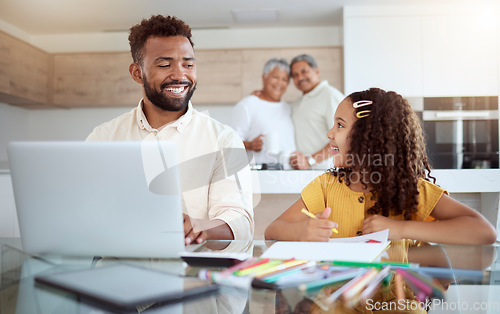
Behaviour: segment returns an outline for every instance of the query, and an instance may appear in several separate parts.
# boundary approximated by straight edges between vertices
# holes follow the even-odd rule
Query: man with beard
[[[332,150],[329,146],[329,140],[326,135],[329,130],[333,127],[334,121],[333,122],[335,112],[338,105],[345,97],[342,93],[329,84],[326,80],[320,81],[320,72],[316,62],[310,55],[304,54],[296,57],[291,61],[290,66],[291,76],[297,89],[301,90],[303,94],[299,99],[292,104],[292,119],[294,124],[296,145],[298,151],[293,154],[290,159],[291,166],[295,169],[329,169],[332,165]]]
[[[177,143],[184,218],[185,244],[200,243],[208,239],[252,239],[254,227],[250,171],[248,165],[241,165],[241,159],[247,160],[243,144],[235,131],[193,108],[190,99],[196,88],[196,64],[190,27],[175,17],[157,15],[134,26],[130,30],[129,40],[133,62],[128,68],[133,80],[142,85],[143,97],[135,109],[99,126],[88,136],[87,141],[121,141],[164,140]]]

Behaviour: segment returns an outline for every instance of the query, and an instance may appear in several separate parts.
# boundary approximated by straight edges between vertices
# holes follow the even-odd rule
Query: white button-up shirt
[[[178,119],[158,129],[152,128],[143,113],[141,100],[138,106],[129,112],[99,126],[88,136],[87,141],[138,141],[150,139],[174,141],[177,145],[183,208],[183,212],[196,219],[206,219],[210,220],[219,219],[227,223],[231,229],[236,240],[249,240],[253,238],[254,226],[252,199],[252,186],[251,175],[243,143],[235,131],[193,108],[190,102],[187,112]]]

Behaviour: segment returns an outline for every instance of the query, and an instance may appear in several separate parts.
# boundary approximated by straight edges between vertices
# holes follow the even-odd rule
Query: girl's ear
[[[129,71],[131,75],[134,80],[135,81],[140,84],[143,84],[142,75],[142,70],[140,66],[136,63],[132,63],[129,67]]]

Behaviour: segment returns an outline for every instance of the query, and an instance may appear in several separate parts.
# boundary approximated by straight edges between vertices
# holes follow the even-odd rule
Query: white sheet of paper
[[[287,259],[293,258],[300,259],[331,261],[332,260],[370,262],[374,261],[385,249],[391,241],[388,241],[389,228],[381,231],[365,235],[354,237],[330,239],[330,242],[276,242],[261,256],[264,258]],[[379,243],[366,243],[371,240],[381,242]]]
[[[389,229],[386,229],[381,231],[372,233],[365,235],[353,237],[341,238],[336,238],[328,240],[331,242],[355,243],[364,243],[371,240],[378,241],[382,243],[386,242],[388,241]]]
[[[293,258],[320,261],[347,261],[370,262],[374,261],[388,246],[388,242],[377,243],[341,242],[297,242],[282,241],[274,243],[269,249],[267,249],[261,257],[275,259],[289,259]]]

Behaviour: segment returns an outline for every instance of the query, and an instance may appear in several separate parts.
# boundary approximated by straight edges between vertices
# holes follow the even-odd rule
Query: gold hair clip
[[[360,100],[362,101],[358,101],[354,103],[353,102],[353,107],[356,108],[362,107],[364,106],[373,104],[373,102],[369,100]]]
[[[374,103],[370,100],[361,100],[353,103],[353,108],[357,109],[358,108],[369,105],[373,104]],[[363,118],[369,116],[369,113],[372,111],[370,110],[364,110],[356,113],[356,117],[359,118]]]
[[[356,117],[359,118],[363,118],[369,116],[369,113],[372,111],[370,110],[363,110],[365,111],[360,111],[356,113]]]

